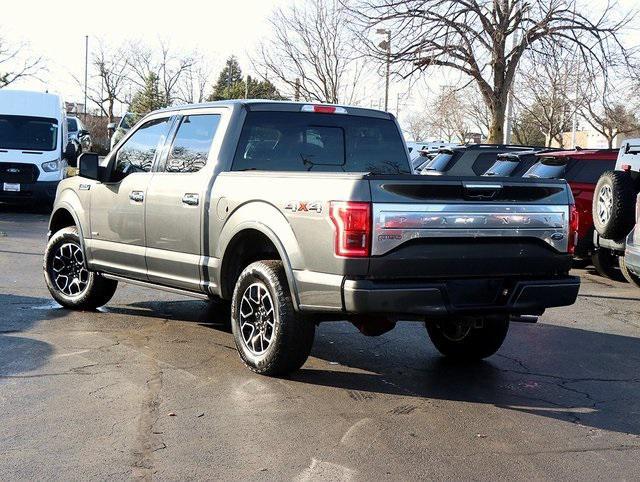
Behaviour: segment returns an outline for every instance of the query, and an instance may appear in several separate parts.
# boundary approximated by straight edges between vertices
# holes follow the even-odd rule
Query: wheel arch
[[[77,207],[82,208],[80,201],[74,193],[70,195],[68,194],[62,199],[56,201],[52,214],[49,221],[47,239],[50,239],[52,235],[61,229],[72,226],[77,227],[84,258],[86,263],[88,262],[87,249],[85,243],[84,230],[85,223],[83,223],[84,216],[79,214]]]
[[[234,286],[241,271],[252,262],[267,259],[277,259],[282,261],[295,309],[298,310],[299,304],[298,295],[290,259],[284,244],[277,234],[266,224],[256,221],[246,221],[236,225],[232,232],[228,234],[228,239],[222,250],[220,269],[217,277],[220,285],[220,294],[222,298],[230,299],[232,295]]]

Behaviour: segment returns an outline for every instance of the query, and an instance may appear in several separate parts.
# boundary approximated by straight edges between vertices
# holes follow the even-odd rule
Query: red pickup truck
[[[604,276],[611,276],[607,260],[600,259],[602,253],[593,249],[593,235],[594,229],[592,213],[592,207],[595,188],[599,178],[603,172],[613,169],[617,160],[618,151],[606,149],[598,150],[577,149],[569,150],[537,153],[539,161],[531,167],[523,177],[531,177],[565,179],[571,187],[579,214],[578,243],[576,249],[576,258],[579,264],[584,262],[591,258],[596,270]]]

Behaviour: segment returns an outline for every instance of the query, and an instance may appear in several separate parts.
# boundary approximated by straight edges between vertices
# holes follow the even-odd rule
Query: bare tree
[[[525,68],[521,69],[514,97],[517,108],[535,128],[539,130],[545,137],[545,146],[550,147],[554,140],[560,147],[564,147],[563,133],[570,129],[572,120],[584,99],[583,84],[579,78],[586,75],[573,52],[558,48],[544,54],[529,52],[524,61]]]
[[[437,133],[439,138],[448,142],[456,140],[460,142],[465,142],[471,129],[470,122],[463,96],[463,90],[453,87],[443,87],[441,92],[430,106],[429,110],[430,128],[432,133]]]
[[[108,118],[108,122],[113,122],[115,118],[115,107],[118,102],[125,103],[124,95],[128,84],[128,51],[123,46],[115,47],[110,47],[100,40],[92,53],[91,64],[92,69],[91,82],[88,86],[87,93],[88,99],[96,105],[102,114]],[[82,84],[81,80],[76,79],[78,83]]]
[[[640,120],[637,115],[640,106],[638,102],[632,102],[633,97],[626,95],[633,87],[621,77],[611,77],[607,74],[598,78],[592,78],[588,80],[589,90],[581,111],[581,117],[597,132],[604,136],[607,141],[609,148],[613,148],[617,136],[629,134],[640,130]]]
[[[157,76],[161,91],[165,98],[165,104],[170,105],[180,97],[181,83],[184,77],[197,64],[197,55],[193,52],[177,52],[173,50],[169,42],[161,40],[159,44],[159,49],[155,49],[141,41],[131,43],[130,48],[129,63],[131,74],[130,79],[139,89],[143,89],[150,76]]]
[[[341,102],[354,103],[357,88],[363,65],[358,62],[353,45],[353,37],[348,26],[350,20],[344,7],[336,0],[310,0],[301,7],[295,4],[287,8],[277,9],[269,20],[274,36],[260,45],[255,61],[257,73],[265,79],[284,86],[292,97],[310,101],[336,103]]]
[[[591,3],[587,4],[579,0],[358,0],[351,10],[367,29],[375,29],[382,25],[393,32],[391,58],[399,67],[401,74],[406,75],[434,67],[450,68],[462,73],[475,81],[492,116],[489,137],[489,142],[502,142],[507,101],[519,63],[524,53],[533,49],[553,49],[560,41],[575,44],[584,61],[606,64],[613,46],[620,47],[619,32],[631,18],[631,14],[618,18],[616,5],[608,2],[599,10]],[[384,53],[370,42],[371,49],[381,58]]]
[[[12,44],[0,36],[0,89],[22,79],[37,76],[44,68],[44,59],[39,56],[32,56],[28,54],[28,46],[25,42]]]
[[[429,136],[430,126],[430,118],[423,112],[414,112],[407,115],[403,123],[406,130],[411,137],[412,140],[423,140]]]
[[[207,97],[207,89],[211,72],[210,68],[206,61],[202,56],[198,56],[194,61],[194,63],[186,69],[181,77],[176,90],[175,101],[186,104],[199,103],[204,102]]]

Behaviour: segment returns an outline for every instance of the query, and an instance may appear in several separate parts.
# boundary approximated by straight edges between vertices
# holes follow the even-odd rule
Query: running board
[[[205,294],[162,285],[152,283],[128,278],[120,276],[104,273],[100,273],[104,278],[149,288],[173,293],[208,301],[210,298]]]

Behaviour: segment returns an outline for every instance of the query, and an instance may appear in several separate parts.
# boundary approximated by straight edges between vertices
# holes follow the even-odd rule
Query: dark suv
[[[425,162],[418,168],[418,172],[423,175],[471,176],[481,176],[494,164],[499,154],[511,152],[518,152],[535,148],[530,146],[486,144],[471,144],[455,147],[440,149],[434,158]]]

